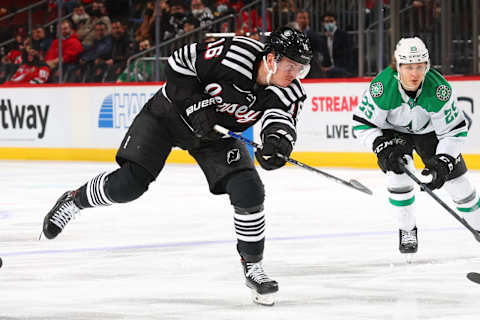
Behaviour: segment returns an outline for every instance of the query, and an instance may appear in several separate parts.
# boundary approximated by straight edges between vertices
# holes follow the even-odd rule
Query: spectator
[[[117,83],[124,82],[148,81],[152,79],[152,70],[151,63],[146,61],[141,60],[135,65],[134,61],[130,66],[128,71],[126,68],[116,81]],[[139,52],[141,52],[151,48],[150,40],[146,39],[139,43]],[[151,54],[146,55],[151,57]]]
[[[73,28],[72,22],[68,20],[63,20],[61,25],[62,51],[62,57],[63,63],[68,64],[75,64],[78,60],[79,55],[82,53],[83,49],[82,45],[78,39],[77,35]],[[55,39],[52,43],[50,47],[45,56],[46,63],[50,68],[53,72],[57,67],[59,62],[58,49],[58,39]],[[56,73],[55,76],[59,76]]]
[[[10,49],[7,54],[3,57],[2,58],[2,63],[5,64],[17,64],[21,63],[22,50],[24,49],[24,43],[26,39],[26,37],[19,33],[16,33],[14,37],[14,41],[10,48]]]
[[[188,16],[184,24],[184,33],[187,33],[192,31],[199,27],[200,27],[200,21],[199,21],[193,16]]]
[[[293,14],[296,10],[294,1],[292,0],[280,0],[275,2],[274,1],[274,6],[273,11],[274,9],[273,17],[274,21],[274,25],[278,26],[279,25],[286,25],[290,23],[294,18]]]
[[[85,82],[100,82],[103,77],[103,72],[105,71],[106,67],[105,61],[111,59],[112,51],[112,36],[107,34],[107,27],[105,23],[101,21],[98,21],[95,27],[95,38],[91,46],[85,48],[80,57],[81,72],[85,79]]]
[[[191,10],[193,17],[195,17],[199,22],[199,26],[204,26],[209,24],[212,22],[214,17],[212,12],[209,8],[204,5],[203,0],[192,0],[191,3]],[[207,29],[209,28],[205,29],[203,30],[209,30]]]
[[[22,56],[22,63],[17,70],[10,78],[5,84],[40,84],[44,83],[48,80],[50,73],[50,69],[44,61],[41,54],[41,48],[36,43],[36,46],[26,45],[23,51]]]
[[[313,53],[313,57],[311,61],[311,68],[307,78],[318,78],[322,76],[322,72],[321,65],[323,59],[322,54],[326,49],[325,38],[319,33],[315,31],[310,28],[310,19],[308,11],[302,9],[297,11],[295,24],[298,30],[302,31],[306,35],[310,42],[312,49]]]
[[[134,7],[130,9],[129,15],[128,17],[128,21],[134,29],[135,30],[137,30],[140,26],[143,21],[144,9],[145,4],[142,2],[135,1],[134,3]],[[167,0],[160,0],[164,2]]]
[[[183,0],[173,0],[169,2],[170,4],[170,16],[168,20],[168,23],[165,27],[163,36],[163,40],[169,39],[173,37],[178,37],[184,33],[183,25],[187,19],[187,8]]]
[[[83,4],[77,4],[74,8],[72,16],[72,21],[73,21],[78,32],[83,29],[85,24],[89,21],[90,17],[86,11],[85,12],[85,8]]]
[[[109,13],[109,17],[113,20],[123,19],[127,19],[131,13],[130,12],[131,8],[130,10],[129,4],[133,1],[127,0],[106,0],[105,3],[105,7],[108,13]]]
[[[261,14],[253,6],[251,9],[245,10],[238,14],[239,21],[238,22],[237,35],[244,35],[248,33],[260,31],[263,23]],[[271,17],[270,12],[266,12],[266,30],[271,32]],[[237,3],[232,7],[236,8],[243,7],[243,1],[237,1]]]
[[[107,69],[104,81],[109,82],[114,82],[125,68],[128,57],[132,55],[134,51],[133,48],[133,42],[129,38],[126,32],[126,25],[119,20],[113,20],[112,23],[112,53],[111,58],[106,60],[105,63],[107,65]]]
[[[15,40],[11,46],[11,47],[7,54],[2,57],[0,67],[0,83],[4,82],[16,71],[18,67],[22,62],[22,52],[24,48],[25,37],[20,33],[16,33],[14,38]]]
[[[44,58],[46,53],[50,47],[53,40],[47,37],[46,36],[46,32],[43,26],[39,25],[37,25],[33,27],[31,35],[32,41],[32,47],[38,48],[39,54]]]
[[[183,27],[184,34],[186,34],[193,31],[200,26],[200,22],[192,15],[189,15],[185,21]],[[203,33],[201,32],[196,32],[182,38],[182,42],[186,44],[192,43],[195,42],[199,42]]]
[[[90,12],[90,18],[86,21],[84,26],[78,30],[78,37],[81,41],[84,47],[89,47],[93,42],[95,38],[95,27],[97,23],[101,21],[106,25],[107,29],[107,34],[111,34],[111,21],[106,12],[104,4],[100,0],[95,0],[92,4],[92,9]]]
[[[216,0],[214,15],[215,19],[218,19],[226,16],[231,14],[235,14],[236,13],[234,9],[231,5],[229,1],[230,0]],[[216,25],[216,32],[223,32],[221,33],[230,32],[234,32],[236,29],[233,19],[228,19],[221,23]]]
[[[1,21],[0,22],[0,42],[7,40],[11,37],[11,31],[9,23],[8,18]],[[6,7],[2,5],[1,7],[0,5],[0,19],[1,19],[8,14],[10,10]]]
[[[143,20],[140,26],[135,33],[135,40],[139,43],[144,40],[149,39],[153,39],[154,37],[155,15],[156,14],[155,3],[154,1],[147,1],[143,15]]]
[[[323,57],[322,68],[327,77],[333,78],[340,77],[347,77],[352,70],[353,60],[353,53],[351,41],[349,35],[344,31],[338,28],[336,24],[336,15],[333,13],[327,13],[323,15],[322,22],[326,35],[324,37],[326,45],[327,44],[323,51]]]

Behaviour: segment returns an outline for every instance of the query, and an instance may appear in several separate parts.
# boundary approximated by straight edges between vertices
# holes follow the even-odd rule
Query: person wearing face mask
[[[337,26],[336,19],[336,15],[333,13],[327,13],[323,15],[322,22],[325,34],[324,41],[327,45],[323,47],[322,56],[323,54],[322,69],[326,76],[334,78],[343,77],[347,77],[352,72],[353,62],[353,53],[351,40],[348,34]]]
[[[184,32],[184,24],[188,17],[187,12],[187,8],[183,0],[173,0],[169,1],[170,7],[170,13],[169,17],[165,17],[167,22],[168,23],[164,25],[162,37],[164,41],[165,40],[178,36],[182,35]]]
[[[103,1],[97,0],[92,2],[92,6],[89,13],[90,17],[77,31],[78,37],[84,47],[88,47],[91,46],[95,39],[95,27],[97,23],[101,22],[105,24],[107,28],[107,35],[111,34],[111,20],[107,14]]]
[[[467,175],[467,168],[461,153],[462,146],[467,138],[470,121],[458,107],[457,99],[454,89],[440,73],[430,67],[429,53],[423,41],[417,37],[400,39],[397,44],[391,64],[373,79],[354,112],[353,119],[353,128],[356,135],[377,157],[380,169],[386,174],[390,208],[396,220],[399,230],[399,249],[402,254],[416,253],[418,246],[417,226],[414,212],[415,202],[414,181],[405,173],[400,165],[401,160],[409,171],[414,171],[412,156],[414,149],[425,165],[422,174],[431,177],[426,185],[431,190],[443,188],[453,201],[458,210],[459,215],[475,230],[480,230],[480,206],[479,195]]]
[[[141,24],[139,28],[135,32],[135,41],[139,43],[140,42],[147,39],[154,38],[153,36],[155,23],[155,1],[149,1],[145,4],[145,8],[143,14],[143,19]]]
[[[230,14],[234,14],[235,12],[234,8],[233,8],[228,0],[217,0],[215,4],[215,10],[213,14],[214,14],[215,19],[217,19],[225,16]],[[233,19],[229,19],[219,24],[217,23],[215,26],[215,32],[231,32],[235,31],[236,27],[234,23]]]
[[[81,28],[81,26],[85,24],[90,18],[88,14],[85,10],[85,8],[83,4],[76,4],[73,10],[72,19],[77,30]]]
[[[191,3],[191,11],[194,18],[199,21],[201,27],[211,23],[212,20],[213,22],[214,17],[212,12],[209,8],[204,6],[203,0],[192,0]],[[209,30],[207,29],[209,28],[205,29],[203,30]]]

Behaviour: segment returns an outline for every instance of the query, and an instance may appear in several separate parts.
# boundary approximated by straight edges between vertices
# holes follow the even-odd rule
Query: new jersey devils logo
[[[232,149],[227,152],[227,157],[226,159],[228,164],[232,164],[230,163],[235,162],[239,160],[240,160],[240,150],[238,149]]]

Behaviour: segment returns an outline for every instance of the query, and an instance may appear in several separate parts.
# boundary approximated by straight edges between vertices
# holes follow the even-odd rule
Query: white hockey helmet
[[[403,38],[398,41],[394,54],[396,62],[397,69],[398,71],[401,64],[407,64],[427,62],[427,67],[425,73],[429,72],[430,66],[429,52],[424,43],[420,38],[416,37],[410,38]]]

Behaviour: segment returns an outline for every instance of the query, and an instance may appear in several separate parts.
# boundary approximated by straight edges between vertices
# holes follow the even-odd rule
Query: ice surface
[[[249,289],[245,286],[236,249],[231,207],[227,196],[211,196],[201,170],[191,165],[168,165],[144,196],[134,202],[86,210],[55,240],[38,240],[44,215],[64,191],[78,187],[102,171],[110,171],[116,167],[113,163],[0,161],[0,255],[5,263],[0,270],[0,320],[19,319],[260,319],[395,319],[478,319],[480,312],[480,285],[467,281],[466,272],[480,272],[480,243],[442,208],[426,194],[418,192],[416,197],[419,250],[412,264],[407,264],[398,251],[398,232],[389,213],[383,174],[379,170],[321,169],[348,180],[354,178],[371,188],[375,195],[369,196],[303,169],[290,167],[271,172],[259,170],[266,187],[267,240],[264,263],[267,273],[280,284],[279,301],[274,307],[257,306],[251,302]],[[480,171],[469,173],[476,186],[480,186]],[[438,195],[451,204],[445,193],[439,190]]]

